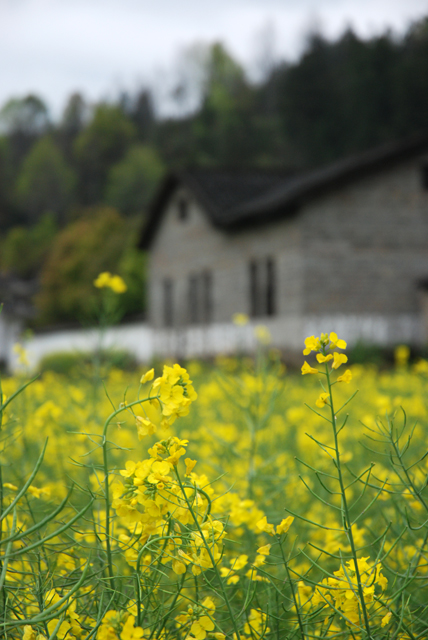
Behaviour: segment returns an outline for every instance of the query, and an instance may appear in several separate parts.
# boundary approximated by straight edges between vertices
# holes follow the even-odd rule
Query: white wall
[[[422,319],[418,316],[404,314],[391,317],[371,315],[344,315],[293,317],[281,317],[239,326],[229,323],[218,323],[207,326],[196,326],[184,329],[170,330],[154,329],[144,323],[126,324],[110,328],[103,333],[95,329],[75,329],[36,334],[32,339],[21,342],[27,351],[30,368],[36,370],[41,359],[46,355],[61,351],[86,352],[100,348],[114,348],[127,350],[141,363],[148,363],[154,356],[179,359],[193,357],[204,357],[241,352],[253,352],[257,344],[254,330],[257,325],[265,325],[271,333],[273,346],[286,350],[300,352],[304,346],[304,340],[307,336],[334,331],[351,346],[360,341],[386,346],[401,343],[423,345]],[[16,340],[16,327],[7,327],[10,333],[2,334],[3,329],[0,323],[0,338],[7,334],[9,341],[7,360],[11,371],[19,370],[18,358],[13,351],[13,344]]]
[[[18,341],[20,333],[22,332],[22,322],[13,318],[7,314],[3,310],[0,314],[0,360],[4,362],[9,366],[13,358],[13,346]]]
[[[123,349],[134,355],[138,362],[148,362],[153,356],[152,341],[152,330],[146,323],[133,323],[112,327],[103,331],[96,329],[84,329],[62,330],[36,334],[30,339],[21,342],[26,350],[31,369],[37,369],[39,362],[45,356],[57,352],[88,352],[100,348],[110,348]],[[15,371],[20,368],[17,355],[13,352],[9,361],[10,370]]]

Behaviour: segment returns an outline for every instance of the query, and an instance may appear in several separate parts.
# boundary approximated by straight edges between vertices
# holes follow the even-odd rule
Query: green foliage
[[[312,35],[302,59],[292,66],[285,66],[276,73],[275,90],[284,133],[298,152],[302,153],[306,164],[327,162],[421,130],[426,127],[426,113],[428,106],[428,94],[426,80],[428,69],[428,33],[425,20],[410,29],[405,39],[399,42],[389,33],[364,41],[349,29],[337,42],[328,41],[319,34]]]
[[[135,244],[135,220],[125,221],[116,210],[105,207],[84,210],[83,217],[68,226],[59,233],[43,267],[41,275],[41,289],[36,301],[40,314],[40,321],[48,323],[77,319],[86,322],[95,320],[99,303],[99,291],[94,288],[93,282],[100,272],[107,271],[120,273],[120,265],[127,252],[132,250]],[[142,289],[142,275],[139,288],[137,275],[133,275],[129,297],[123,299],[123,311],[127,312],[129,307],[142,309],[143,294]],[[138,266],[127,267],[128,272],[132,273]],[[138,265],[138,257],[133,264]]]
[[[58,137],[62,148],[67,158],[72,158],[72,149],[74,141],[84,127],[86,118],[87,116],[88,108],[82,95],[78,93],[74,93],[70,97],[65,107],[59,127]]]
[[[12,99],[0,110],[0,226],[33,225],[49,210],[61,221],[75,217],[75,211],[85,206],[113,206],[126,216],[142,216],[165,167],[179,169],[190,165],[300,169],[328,162],[425,129],[428,110],[428,18],[412,24],[402,39],[387,33],[364,40],[349,30],[334,42],[317,33],[310,36],[300,59],[292,63],[269,64],[258,84],[250,81],[243,68],[220,43],[193,46],[184,56],[174,95],[181,116],[167,119],[156,116],[150,91],[145,88],[112,104],[97,104],[91,114],[81,94],[71,96],[59,125],[50,124],[46,104],[36,95]],[[93,294],[88,290],[87,265],[92,278],[103,268],[124,274],[129,289],[122,299],[126,312],[140,312],[144,293],[144,256],[135,250],[136,222],[125,223],[114,239],[88,241],[83,235],[87,227],[80,227],[71,226],[64,236],[53,239],[48,231],[39,238],[35,230],[11,232],[2,246],[1,268],[28,277],[41,267],[48,237],[52,247],[48,264],[44,265],[41,297],[44,322],[71,319],[87,314],[93,305]],[[109,256],[110,241],[116,247]],[[86,249],[92,254],[82,258]],[[107,213],[106,228],[111,219]],[[72,295],[68,304],[65,295]]]
[[[49,125],[48,110],[46,105],[40,97],[33,95],[29,95],[24,98],[12,98],[4,105],[0,112],[0,128],[5,132],[9,142],[9,168],[15,176],[19,170],[22,163],[35,141],[47,131]]]
[[[56,352],[45,356],[41,361],[39,367],[40,372],[43,373],[48,371],[63,375],[82,374],[83,370],[86,374],[96,367],[111,368],[130,371],[134,371],[137,367],[136,360],[130,353],[125,350],[113,349],[105,349],[100,352]]]
[[[96,204],[102,201],[108,172],[111,166],[121,160],[136,135],[135,127],[126,115],[118,107],[105,104],[101,104],[96,107],[92,120],[76,139],[74,145],[74,151],[80,174],[80,191],[82,201],[87,204]]]
[[[194,362],[188,372],[177,364],[164,367],[160,377],[153,371],[129,375],[113,369],[101,380],[76,374],[68,380],[48,372],[29,385],[14,377],[0,381],[0,424],[2,437],[0,487],[2,501],[0,550],[2,558],[0,612],[1,637],[22,640],[84,639],[88,640],[189,639],[283,640],[321,638],[344,640],[422,640],[428,636],[427,521],[426,405],[428,363],[379,375],[373,367],[337,372],[338,349],[347,346],[333,334],[306,339],[306,348],[323,355],[324,365],[308,354],[316,374],[286,378],[278,362],[268,364],[261,353],[255,364],[223,360],[222,369],[203,374]],[[198,375],[197,396],[188,374]],[[359,387],[359,402],[352,403]]]
[[[9,138],[5,136],[1,136],[0,139],[0,227],[6,227],[12,215],[11,204],[13,197],[13,173],[11,159],[11,151]]]
[[[45,103],[37,96],[31,94],[23,98],[12,98],[4,105],[0,112],[0,122],[5,126],[7,131],[11,134],[21,131],[30,135],[34,135],[44,131],[48,124],[48,110]]]
[[[126,283],[128,288],[121,296],[121,302],[127,313],[132,313],[136,314],[145,311],[147,307],[146,290],[147,258],[146,253],[136,249],[135,244],[127,249],[123,254],[118,265],[117,272],[122,276]],[[136,242],[138,238],[138,229],[134,229],[133,236]]]
[[[110,169],[108,179],[105,198],[106,203],[118,209],[121,213],[132,214],[144,212],[153,195],[165,168],[155,148],[144,145],[136,145],[131,147],[124,158]]]
[[[50,136],[45,136],[36,143],[25,159],[16,184],[16,198],[29,220],[36,220],[47,211],[53,211],[59,219],[64,219],[66,212],[72,201],[75,185],[75,174],[65,161],[59,149]]]
[[[32,227],[28,227],[20,226],[10,229],[1,244],[0,261],[0,270],[26,278],[34,277],[40,269],[57,233],[57,225],[53,213],[47,213]]]
[[[361,342],[359,342],[349,350],[349,356],[353,363],[366,365],[370,364],[379,367],[391,366],[394,360],[392,348],[381,347],[377,345]]]

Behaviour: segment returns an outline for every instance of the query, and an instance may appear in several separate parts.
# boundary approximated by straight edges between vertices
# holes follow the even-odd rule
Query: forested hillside
[[[185,79],[178,79],[173,95],[182,117],[164,118],[158,116],[150,89],[120,96],[115,103],[88,104],[80,93],[71,96],[60,120],[53,123],[42,97],[34,95],[9,100],[1,109],[0,166],[0,271],[28,279],[39,278],[40,289],[36,299],[39,323],[50,323],[85,317],[91,305],[92,290],[86,286],[102,269],[120,273],[130,285],[125,304],[127,313],[144,311],[144,257],[135,247],[148,204],[165,170],[192,165],[240,167],[310,168],[428,128],[428,18],[412,26],[400,40],[389,33],[364,41],[349,30],[333,43],[316,33],[309,37],[302,57],[294,64],[283,62],[271,66],[259,83],[251,82],[242,66],[219,44],[194,51]],[[191,112],[185,106],[197,85],[199,100]]]

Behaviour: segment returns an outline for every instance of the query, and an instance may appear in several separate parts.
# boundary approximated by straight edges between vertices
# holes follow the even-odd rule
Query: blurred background
[[[122,298],[124,318],[142,317],[146,310],[145,279],[146,254],[137,247],[147,208],[165,172],[190,166],[246,168],[308,169],[426,129],[428,116],[428,11],[423,0],[219,0],[211,2],[161,0],[156,3],[127,0],[0,0],[2,79],[0,85],[0,290],[14,293],[25,312],[28,326],[43,327],[89,318],[97,292],[91,283],[102,270],[122,275],[128,287]]]

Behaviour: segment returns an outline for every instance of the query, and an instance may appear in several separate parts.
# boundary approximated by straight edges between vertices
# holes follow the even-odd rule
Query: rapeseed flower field
[[[333,332],[305,340],[301,374],[288,374],[275,353],[262,346],[256,359],[221,358],[213,369],[199,363],[171,364],[133,374],[107,369],[94,378],[89,370],[68,378],[48,373],[33,380],[20,376],[2,380],[1,402],[0,503],[0,627],[2,638],[30,640],[138,640],[214,640],[309,639],[318,638],[415,640],[428,637],[428,451],[427,447],[428,363],[423,361],[410,368],[402,352],[394,370],[382,371],[347,361],[346,342]]]

